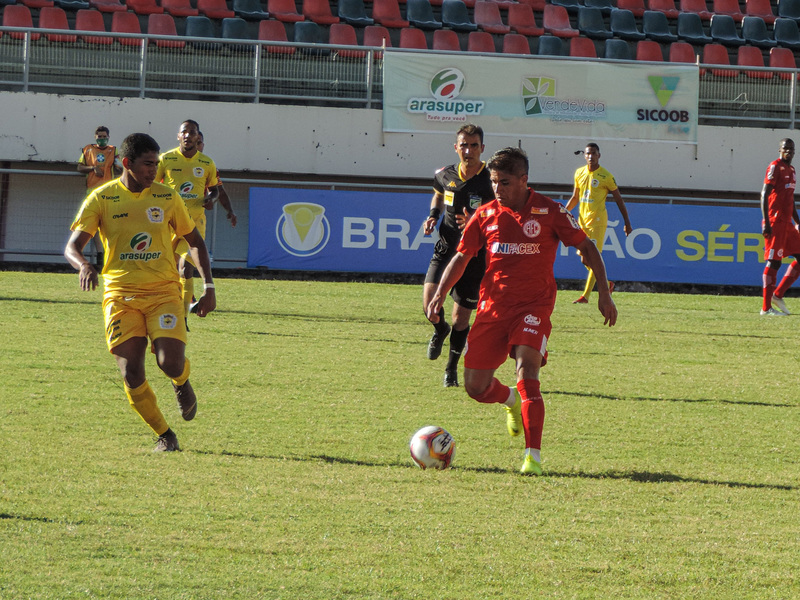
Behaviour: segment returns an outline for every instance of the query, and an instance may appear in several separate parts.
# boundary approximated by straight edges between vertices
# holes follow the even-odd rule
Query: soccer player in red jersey
[[[780,141],[779,158],[771,163],[767,169],[761,194],[762,230],[765,240],[765,255],[766,265],[763,275],[763,294],[761,315],[774,316],[785,316],[790,314],[783,299],[786,292],[800,276],[800,267],[797,258],[800,253],[800,233],[797,228],[800,221],[794,198],[796,183],[795,170],[791,163],[795,153],[795,145],[792,139],[786,138]],[[776,289],[775,285],[782,260],[787,256],[794,256],[794,260]]]
[[[607,325],[613,326],[617,319],[617,310],[609,292],[605,267],[600,252],[562,205],[528,188],[528,157],[520,148],[506,148],[495,153],[487,165],[496,199],[478,208],[466,226],[456,254],[450,262],[428,307],[428,319],[435,322],[448,291],[460,278],[469,260],[482,249],[486,248],[486,272],[482,282],[475,321],[470,331],[464,361],[464,384],[468,395],[479,402],[504,404],[507,412],[507,427],[511,435],[525,434],[525,459],[521,470],[523,474],[538,475],[542,474],[540,450],[545,410],[539,382],[539,371],[546,361],[546,346],[551,330],[550,316],[554,307],[557,289],[553,269],[559,242],[578,248],[586,265],[592,269],[598,281],[598,307]],[[494,374],[510,355],[516,362],[517,383],[515,388],[502,385]]]

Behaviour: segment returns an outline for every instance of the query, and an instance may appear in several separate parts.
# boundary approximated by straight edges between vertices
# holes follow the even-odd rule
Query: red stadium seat
[[[331,25],[330,32],[329,43],[334,45],[353,46],[357,46],[358,44],[356,33],[352,25],[345,23],[336,23]],[[363,50],[339,49],[335,51],[339,57],[346,58],[364,58],[368,52]]]
[[[164,12],[164,8],[158,5],[155,0],[126,0],[126,6],[135,13],[139,15],[160,14]]]
[[[524,35],[513,33],[508,33],[503,38],[503,45],[502,52],[506,54],[531,54],[530,46],[527,39]]]
[[[704,21],[710,21],[713,13],[707,9],[706,0],[679,0],[680,11],[685,12],[694,13],[700,16],[700,19]]]
[[[769,0],[746,0],[745,11],[745,16],[754,16],[761,17],[767,25],[774,25],[777,16],[774,14]]]
[[[500,34],[510,33],[510,27],[504,24],[501,17],[499,7],[497,3],[489,1],[482,1],[480,0],[475,3],[474,12],[474,22],[480,29],[489,33]]]
[[[585,37],[579,36],[570,39],[570,50],[569,55],[572,57],[597,58],[596,46],[593,40]]]
[[[794,54],[789,48],[772,48],[770,51],[770,56],[769,67],[779,68],[797,69],[797,66]],[[777,74],[780,79],[791,80],[792,76],[792,73],[782,72]]]
[[[647,61],[663,61],[664,59],[662,50],[659,43],[651,40],[642,40],[637,43],[636,60]]]
[[[30,9],[34,9],[46,7],[50,7],[54,6],[54,0],[20,0],[20,4],[24,5]]]
[[[677,19],[678,15],[680,11],[676,8],[674,0],[648,0],[648,4],[649,10],[661,12],[665,14],[670,19]]]
[[[141,29],[137,13],[127,12],[115,12],[112,16],[112,20],[111,31],[117,33],[141,34]],[[121,45],[132,46],[137,46],[141,45],[141,38],[133,38],[121,37],[117,39]]]
[[[711,43],[705,45],[703,49],[703,55],[702,62],[707,65],[730,65],[730,60],[727,48],[721,44]],[[720,77],[727,77],[734,78],[738,76],[738,71],[732,70],[713,68],[709,68],[710,74]]]
[[[546,32],[554,36],[563,38],[578,37],[581,33],[572,27],[567,10],[562,6],[558,6],[550,4],[545,6],[543,14],[543,26]]]
[[[404,28],[410,25],[409,21],[403,19],[399,7],[398,0],[373,0],[372,13],[372,17],[377,24],[389,28]]]
[[[538,26],[532,9],[529,5],[521,3],[517,3],[511,5],[508,9],[508,24],[511,30],[522,35],[537,37],[544,34],[544,28]]]
[[[192,7],[189,0],[161,0],[161,5],[167,13],[173,17],[179,17],[198,16],[200,11]]]
[[[211,19],[216,19],[233,18],[236,16],[234,11],[228,9],[225,0],[197,0],[197,8],[200,14],[206,16]]]
[[[93,9],[79,9],[76,14],[75,27],[76,31],[92,31],[106,33],[104,21],[102,13]],[[82,41],[92,44],[96,44],[109,45],[113,42],[113,38],[106,36],[85,35],[81,37]]]
[[[741,66],[764,67],[765,65],[761,49],[754,46],[743,46],[738,48],[737,61],[737,65]],[[745,71],[746,75],[751,78],[762,79],[773,79],[774,73],[770,71]]]
[[[33,29],[33,23],[30,9],[23,4],[5,6],[3,10],[3,26],[10,27],[17,27]],[[13,39],[21,40],[25,38],[25,33],[21,32],[10,32],[8,35]],[[30,38],[34,41],[40,39],[41,34],[37,33],[32,33]]]
[[[168,14],[150,14],[148,18],[147,33],[151,35],[177,36],[176,26],[172,15]],[[185,48],[185,42],[180,40],[175,40],[155,39],[156,46],[162,48]],[[162,0],[163,3],[168,0]]]
[[[526,4],[530,6],[534,12],[539,12],[539,13],[543,12],[546,4],[546,0],[519,0],[520,3]]]
[[[368,47],[392,47],[391,39],[387,28],[379,25],[372,25],[364,28],[363,42],[363,46]],[[375,52],[375,58],[378,59],[382,58],[382,52]]]
[[[268,0],[267,10],[271,17],[273,17],[282,22],[297,22],[304,21],[305,17],[297,12],[296,6],[294,0]]]
[[[428,48],[424,32],[418,28],[408,27],[410,28],[405,28],[400,31],[400,42],[399,47],[402,48],[427,50]]]
[[[468,38],[468,45],[467,52],[493,53],[496,51],[493,35],[484,31],[474,31],[469,33]]]
[[[262,41],[281,42],[288,42],[286,31],[283,22],[270,19],[260,21],[259,26],[258,39]],[[290,55],[295,53],[296,48],[292,46],[275,46],[267,45],[267,51],[272,54],[286,54]]]
[[[646,8],[645,7],[644,0],[617,0],[617,9],[625,9],[629,10],[633,12],[634,16],[640,19],[642,18]]]
[[[40,9],[39,16],[39,28],[44,29],[55,29],[69,31],[70,29],[66,13],[63,8],[52,6],[54,7],[44,7]],[[77,41],[77,35],[70,35],[46,33],[45,36],[49,42],[66,42],[71,43]]]
[[[693,46],[689,43],[680,41],[671,43],[669,49],[669,62],[678,63],[685,63],[696,64],[698,58]],[[706,69],[700,67],[699,74],[701,76],[706,74]]]
[[[740,23],[743,19],[745,15],[740,10],[739,4],[738,0],[713,0],[713,13],[715,14],[730,15],[735,21]]]
[[[339,22],[339,17],[332,14],[330,5],[328,0],[303,0],[302,13],[306,19],[310,20],[320,25],[328,25]]]
[[[89,0],[90,6],[95,9],[101,12],[110,12],[125,11],[127,10],[126,6],[120,3],[120,0]]]
[[[453,51],[460,52],[461,50],[458,35],[455,31],[448,29],[440,29],[434,31],[433,35],[432,46],[432,50]]]

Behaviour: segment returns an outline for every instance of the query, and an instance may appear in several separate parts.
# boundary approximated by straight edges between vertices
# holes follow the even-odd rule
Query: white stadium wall
[[[264,105],[152,99],[61,96],[46,94],[0,92],[3,126],[0,135],[0,160],[46,163],[74,163],[82,146],[91,141],[95,126],[105,123],[111,130],[112,143],[118,144],[129,132],[144,131],[154,136],[164,150],[175,146],[178,122],[189,117],[201,123],[210,152],[222,170],[340,176],[418,178],[430,177],[434,169],[456,159],[451,149],[452,137],[438,133],[408,134],[383,134],[379,110]],[[602,163],[612,170],[621,186],[688,190],[752,192],[757,199],[766,165],[777,156],[778,140],[793,134],[791,130],[700,126],[697,146],[647,142],[601,142]],[[569,185],[575,168],[583,161],[573,153],[583,148],[583,140],[518,138],[487,135],[487,153],[504,146],[521,144],[531,156],[533,184]]]

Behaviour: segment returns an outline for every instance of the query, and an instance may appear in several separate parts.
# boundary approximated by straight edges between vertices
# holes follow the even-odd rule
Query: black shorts
[[[483,251],[469,261],[463,275],[451,290],[450,294],[457,305],[472,310],[477,309],[480,286],[485,270],[485,253]],[[438,284],[441,280],[444,271],[454,255],[455,251],[443,254],[435,252],[429,264],[424,283]]]

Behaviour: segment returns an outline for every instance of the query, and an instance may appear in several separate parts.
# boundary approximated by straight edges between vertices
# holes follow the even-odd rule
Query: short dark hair
[[[520,148],[514,147],[507,147],[494,153],[487,165],[489,170],[499,171],[509,173],[516,175],[527,175],[529,170],[529,161],[526,152]]]
[[[587,149],[588,148],[590,147],[594,149],[598,152],[600,151],[598,144],[594,142],[590,142],[586,144]]]
[[[119,153],[122,158],[126,158],[131,161],[135,160],[147,152],[160,152],[160,147],[153,137],[144,133],[134,133],[127,136],[121,144]]]
[[[478,135],[480,139],[481,144],[485,143],[484,142],[484,134],[483,130],[479,125],[471,124],[466,124],[459,128],[457,132],[457,137],[461,135],[470,136],[474,135]]]
[[[796,145],[795,144],[792,138],[785,138],[781,140],[780,145],[782,146],[786,144],[787,143],[791,143],[792,146]]]
[[[110,135],[110,132],[107,126],[102,125],[97,127],[95,131],[95,135],[102,132],[107,133],[105,134]]]
[[[198,132],[200,131],[200,127],[198,123],[194,120],[190,119],[188,119],[181,122],[181,126],[184,124],[191,124],[195,126],[198,130]]]

